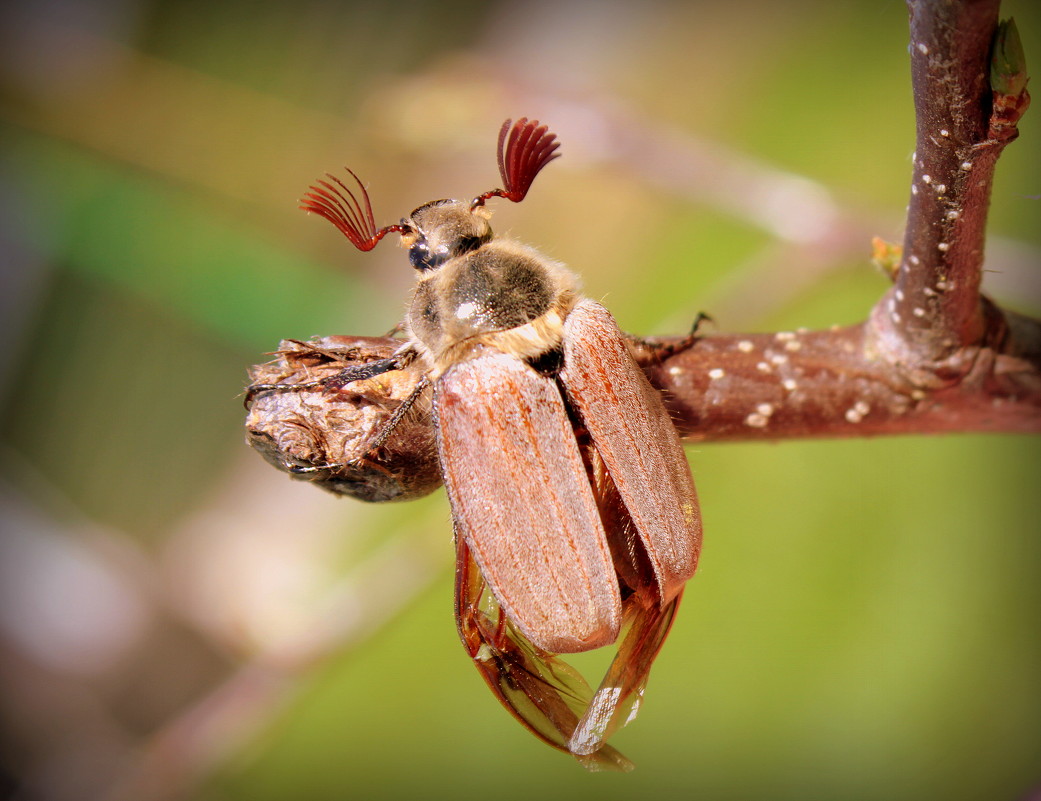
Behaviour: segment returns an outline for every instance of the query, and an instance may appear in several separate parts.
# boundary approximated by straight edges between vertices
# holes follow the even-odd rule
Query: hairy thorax
[[[407,320],[407,328],[412,345],[431,367],[436,378],[452,364],[469,358],[489,346],[527,361],[560,346],[563,322],[577,301],[577,279],[562,266],[548,261],[533,249],[509,240],[495,240],[447,262],[437,270],[421,278],[413,297]]]

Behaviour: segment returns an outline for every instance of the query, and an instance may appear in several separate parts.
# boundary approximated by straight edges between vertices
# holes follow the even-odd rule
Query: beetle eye
[[[409,257],[411,265],[418,270],[424,271],[441,266],[451,256],[446,246],[440,246],[432,251],[424,237],[412,244],[409,250]]]

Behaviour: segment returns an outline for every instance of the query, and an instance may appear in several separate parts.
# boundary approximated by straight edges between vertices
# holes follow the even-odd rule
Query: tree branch
[[[912,78],[917,122],[917,142],[905,242],[894,288],[881,299],[864,325],[824,332],[709,338],[655,366],[645,358],[651,379],[669,394],[678,425],[689,438],[716,440],[964,431],[1041,431],[1041,324],[1003,311],[980,295],[986,217],[995,166],[1002,149],[1018,135],[1016,123],[1029,104],[1023,58],[1013,24],[998,25],[996,0],[910,0]]]
[[[959,352],[956,380],[921,382],[920,372],[889,361],[875,348],[870,323],[824,331],[784,332],[738,336],[713,336],[698,341],[695,346],[656,364],[648,354],[641,360],[650,380],[666,393],[666,402],[684,439],[698,441],[724,441],[937,433],[962,431],[1041,432],[1041,331],[1036,322],[1023,320],[1026,337],[1035,337],[1033,352],[1026,357],[991,347],[968,347]]]
[[[1016,123],[1029,104],[1024,78],[1002,88],[1015,90],[1015,96],[991,89],[990,51],[998,28],[996,0],[975,0],[960,3],[914,0],[909,3],[911,27],[911,60],[917,124],[914,169],[902,260],[893,291],[875,309],[871,318],[880,346],[893,361],[942,372],[946,366],[958,369],[959,350],[981,345],[1000,348],[1008,332],[1001,313],[979,295],[984,248],[986,218],[995,167],[1003,147],[1017,136]]]
[[[884,305],[904,347],[920,359],[941,359],[951,354],[956,348],[980,342],[987,327],[979,293],[986,217],[994,168],[1003,143],[987,140],[991,102],[988,81],[989,50],[997,26],[998,0],[955,3],[910,1],[911,64],[917,126],[916,147],[903,257],[891,300]]]

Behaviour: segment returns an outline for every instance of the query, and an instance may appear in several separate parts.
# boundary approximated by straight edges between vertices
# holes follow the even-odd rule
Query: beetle
[[[560,155],[558,138],[537,120],[503,123],[496,150],[503,186],[467,201],[443,199],[421,205],[399,223],[377,228],[366,188],[351,169],[356,189],[330,173],[310,187],[300,207],[329,221],[359,250],[369,251],[389,233],[398,233],[418,278],[403,325],[405,341],[393,354],[309,384],[254,384],[249,393],[319,386],[329,391],[394,370],[414,371],[416,386],[369,445],[376,452],[419,399],[430,401],[440,469],[452,509],[456,548],[456,617],[461,639],[492,691],[517,718],[546,743],[570,753],[589,769],[631,769],[632,763],[605,742],[612,732],[635,716],[651,666],[672,624],[686,581],[694,575],[701,546],[701,521],[696,492],[681,443],[662,401],[633,358],[629,341],[603,306],[581,295],[576,275],[528,246],[493,234],[486,202],[495,197],[521,202],[541,169]],[[596,692],[556,655],[586,651],[615,643],[625,631],[619,650]],[[335,463],[296,468],[298,472],[336,471],[346,465]]]

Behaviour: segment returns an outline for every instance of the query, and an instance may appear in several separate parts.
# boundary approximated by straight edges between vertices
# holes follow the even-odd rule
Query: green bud
[[[1024,50],[1014,19],[1010,18],[1000,22],[996,31],[992,49],[990,75],[990,86],[995,93],[1017,97],[1025,88],[1028,80]]]

